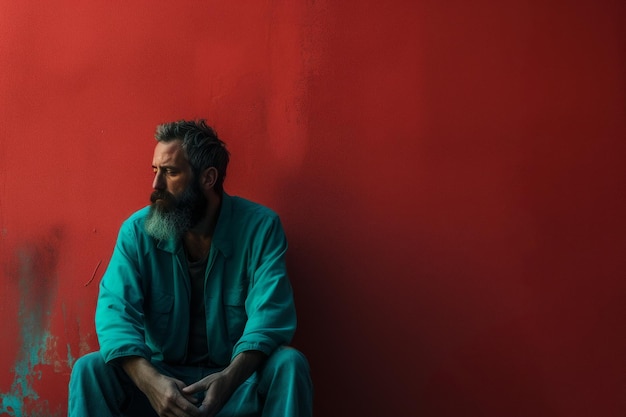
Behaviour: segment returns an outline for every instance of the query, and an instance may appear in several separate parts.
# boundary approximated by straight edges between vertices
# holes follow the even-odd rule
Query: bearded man
[[[157,140],[152,165],[154,176],[151,204],[130,216],[122,225],[112,257],[100,286],[95,318],[100,350],[84,356],[75,363],[70,380],[69,417],[150,416],[204,417],[209,416],[310,416],[312,412],[312,388],[308,363],[300,352],[288,346],[297,326],[292,291],[285,268],[286,239],[278,216],[268,208],[224,192],[223,185],[229,160],[226,146],[203,120],[168,123],[158,126],[155,136]]]

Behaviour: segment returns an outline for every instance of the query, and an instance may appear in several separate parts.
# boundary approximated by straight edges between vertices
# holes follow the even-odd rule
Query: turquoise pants
[[[305,357],[297,349],[281,346],[267,360],[262,367],[240,386],[219,413],[217,417],[250,417],[254,416],[275,417],[308,417],[312,415],[312,386],[308,364]],[[157,416],[146,397],[120,368],[105,363],[99,352],[93,352],[78,359],[72,370],[69,388],[68,417],[102,417],[115,416],[140,417]],[[158,362],[152,363],[162,373],[181,380],[187,384],[191,384],[216,371],[216,369],[184,366],[173,366]]]

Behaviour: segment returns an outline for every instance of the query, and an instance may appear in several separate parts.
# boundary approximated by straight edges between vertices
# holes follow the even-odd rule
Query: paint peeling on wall
[[[1,392],[0,416],[25,417],[50,417],[62,415],[59,406],[56,411],[51,410],[47,400],[42,400],[35,387],[42,383],[42,375],[52,370],[58,373],[68,368],[68,361],[61,361],[57,352],[58,338],[52,335],[49,328],[52,304],[56,296],[57,282],[58,278],[57,269],[59,254],[59,248],[63,235],[63,229],[56,227],[45,238],[23,245],[17,252],[16,257],[20,300],[18,314],[19,336],[19,353],[13,368],[13,381],[9,392]]]

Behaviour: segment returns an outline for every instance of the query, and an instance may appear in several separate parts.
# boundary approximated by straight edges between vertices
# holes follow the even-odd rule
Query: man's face
[[[159,141],[155,147],[152,165],[154,174],[153,187],[154,191],[151,200],[153,204],[166,211],[172,208],[172,198],[179,198],[187,188],[193,178],[191,167],[182,148],[180,139],[165,143]]]
[[[163,240],[179,237],[195,223],[202,210],[206,205],[206,201],[194,176],[181,146],[181,141],[176,140],[168,143],[159,142],[155,148],[153,163],[154,178],[153,185],[154,190],[151,196],[151,209],[146,222],[146,231],[153,237]]]

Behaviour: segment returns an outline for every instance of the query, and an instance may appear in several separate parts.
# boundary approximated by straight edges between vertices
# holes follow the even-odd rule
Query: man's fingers
[[[197,397],[192,394],[187,394],[183,392],[181,392],[181,393],[185,399],[195,405],[196,405],[201,401]]]
[[[187,396],[204,390],[204,387],[202,383],[201,385],[201,381],[200,381],[187,386],[186,386],[181,389],[181,392]]]
[[[184,413],[180,415],[183,415],[193,417],[201,417],[202,414],[196,404],[198,399],[186,395],[181,393],[181,394],[176,402],[176,408]],[[176,415],[180,414],[177,410]]]
[[[198,409],[203,417],[204,416],[211,417],[215,415],[215,406],[212,406],[203,402],[198,408]]]

